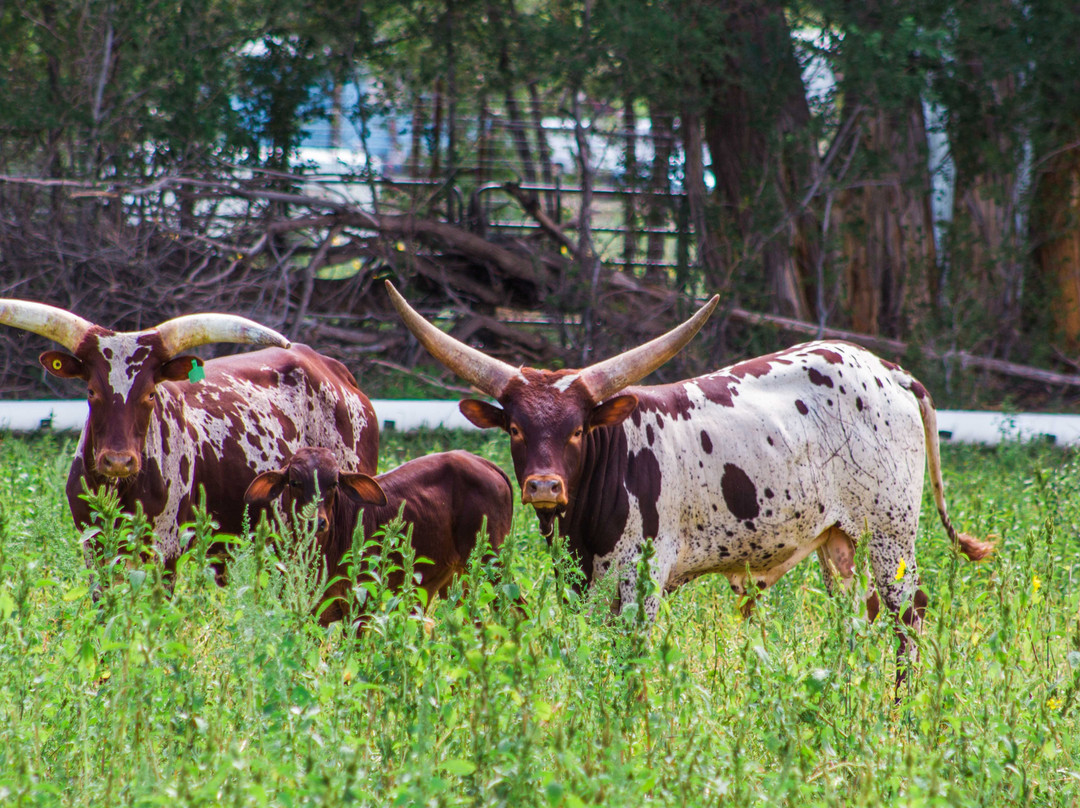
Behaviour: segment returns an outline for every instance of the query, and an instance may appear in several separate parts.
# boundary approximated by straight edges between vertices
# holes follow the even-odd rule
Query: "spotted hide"
[[[650,573],[663,593],[707,573],[723,573],[737,594],[756,594],[816,550],[831,588],[834,575],[851,582],[855,544],[865,538],[877,592],[890,612],[917,630],[927,598],[919,588],[915,545],[926,461],[940,518],[955,546],[972,560],[987,556],[993,546],[956,532],[946,513],[935,412],[928,391],[905,370],[857,346],[840,342],[814,342],[739,363],[704,376],[664,386],[628,386],[656,368],[694,335],[702,312],[662,338],[580,371],[550,371],[511,367],[465,346],[427,323],[391,288],[392,300],[406,324],[436,358],[497,400],[502,408],[477,400],[462,401],[461,410],[476,426],[507,430],[523,501],[534,506],[544,533],[550,535],[557,521],[589,582],[615,569],[623,609],[634,603],[638,567],[647,538],[655,548]],[[652,617],[659,605],[655,595],[645,605]],[[907,633],[901,632],[901,654],[907,647]]]
[[[333,454],[326,449],[304,447],[291,457],[282,469],[260,473],[248,487],[244,500],[263,512],[276,502],[287,519],[315,501],[314,535],[326,565],[327,580],[332,582],[323,599],[331,603],[321,611],[320,621],[325,625],[345,617],[345,595],[352,585],[342,558],[352,546],[353,533],[362,519],[363,536],[370,539],[377,529],[402,514],[405,523],[412,526],[411,543],[418,559],[419,585],[430,595],[444,593],[455,575],[463,572],[485,522],[490,548],[497,550],[510,530],[513,512],[513,492],[507,475],[490,461],[460,450],[415,459],[377,477],[340,471]],[[391,575],[387,583],[392,588],[400,587],[404,579],[400,570]],[[290,531],[294,537],[304,532],[294,527]]]
[[[92,515],[81,493],[106,485],[116,490],[125,513],[141,507],[155,534],[155,552],[170,571],[183,549],[179,525],[191,520],[203,488],[209,512],[224,532],[237,533],[242,528],[244,490],[259,472],[278,467],[297,449],[312,442],[328,446],[343,468],[374,472],[377,463],[378,435],[374,411],[346,367],[302,345],[279,347],[206,361],[179,352],[211,341],[288,346],[285,337],[253,322],[229,315],[203,314],[177,318],[142,332],[114,332],[54,307],[28,301],[0,300],[0,322],[48,336],[72,352],[48,351],[39,358],[46,370],[59,377],[81,380],[86,386],[90,411],[67,479],[67,495],[74,519],[80,530],[91,524]]]
[[[646,537],[654,540],[653,578],[667,592],[705,573],[720,572],[737,594],[751,594],[770,585],[809,554],[818,551],[829,587],[836,572],[845,581],[852,579],[855,543],[866,536],[870,564],[878,590],[890,610],[898,613],[903,603],[925,605],[925,597],[919,591],[915,546],[926,460],[939,513],[950,538],[971,558],[984,558],[990,547],[956,532],[948,518],[944,501],[935,413],[926,389],[906,371],[854,345],[819,341],[741,363],[705,376],[672,385],[626,388],[623,394],[637,398],[637,405],[623,424],[591,430],[583,453],[580,480],[559,520],[580,555],[589,580],[618,567],[623,603],[634,599],[636,566]],[[555,373],[532,384],[553,386],[567,375]]]

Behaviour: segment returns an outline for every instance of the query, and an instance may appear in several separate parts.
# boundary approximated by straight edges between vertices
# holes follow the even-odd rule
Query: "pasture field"
[[[501,568],[474,561],[467,582],[420,614],[416,592],[387,593],[375,581],[362,591],[374,613],[365,630],[321,629],[309,613],[316,589],[296,552],[278,557],[262,531],[238,541],[227,587],[215,586],[198,552],[210,539],[206,525],[194,525],[197,550],[182,560],[174,596],[168,598],[156,567],[98,566],[95,575],[113,580],[96,604],[63,491],[73,437],[0,437],[0,805],[131,805],[614,806],[672,805],[919,806],[1080,805],[1080,456],[1047,446],[945,447],[945,476],[952,520],[968,533],[999,536],[999,552],[990,562],[975,565],[954,556],[927,496],[920,530],[919,567],[930,602],[917,673],[894,702],[895,638],[888,618],[869,624],[857,598],[827,598],[814,558],[799,566],[761,599],[754,617],[743,622],[724,578],[709,575],[669,596],[651,633],[607,613],[610,586],[579,596],[565,552],[539,538],[534,518],[519,505]],[[434,433],[383,436],[383,467],[434,449],[469,448],[510,468],[505,435]],[[118,520],[106,543],[140,531],[130,520]],[[378,572],[387,559],[365,561]]]

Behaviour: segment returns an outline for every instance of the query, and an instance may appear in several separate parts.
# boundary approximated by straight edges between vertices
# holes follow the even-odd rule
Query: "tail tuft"
[[[965,533],[958,533],[956,536],[956,546],[970,561],[980,561],[985,559],[996,551],[996,546],[994,541],[981,541]]]

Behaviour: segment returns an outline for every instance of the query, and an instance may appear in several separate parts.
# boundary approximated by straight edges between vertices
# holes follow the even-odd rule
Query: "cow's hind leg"
[[[839,591],[844,594],[850,593],[854,584],[856,542],[839,527],[834,526],[825,531],[824,541],[819,545],[817,552],[827,593],[832,596],[837,593],[836,582],[839,577]],[[876,589],[872,585],[868,591],[866,599],[867,617],[872,622],[879,612],[879,601]]]
[[[928,598],[920,587],[914,550],[914,534],[908,540],[889,534],[875,532],[871,540],[870,551],[870,561],[877,587],[886,608],[897,619],[896,632],[899,640],[896,684],[897,692],[905,679],[908,670],[917,660],[917,649],[913,636],[920,632]]]

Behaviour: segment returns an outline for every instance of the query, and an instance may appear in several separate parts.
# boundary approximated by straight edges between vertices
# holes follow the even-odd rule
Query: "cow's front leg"
[[[670,547],[669,543],[657,540],[653,544],[654,552],[645,564],[642,553],[636,553],[621,567],[618,588],[620,613],[625,616],[629,615],[650,625],[655,622],[660,606],[660,598],[667,588],[675,560],[674,548]],[[647,571],[647,577],[642,577],[642,571]]]

